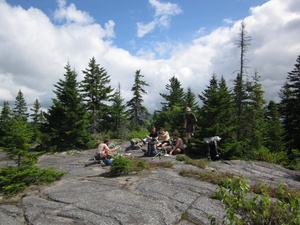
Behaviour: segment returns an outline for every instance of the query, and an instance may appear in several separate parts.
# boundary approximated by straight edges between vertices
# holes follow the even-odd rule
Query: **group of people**
[[[155,127],[153,127],[150,134],[149,133],[149,138],[159,140],[160,137],[161,141],[158,142],[157,147],[161,147],[170,146],[169,148],[166,148],[168,154],[172,155],[175,154],[183,153],[184,149],[184,144],[182,138],[181,138],[177,135],[179,134],[175,132],[172,134],[173,140],[172,142],[170,138],[169,132],[161,128],[159,133],[157,132]],[[110,142],[109,140],[104,140],[103,143],[100,143],[96,151],[96,156],[94,157],[97,157],[102,160],[105,164],[106,165],[110,165],[112,164],[112,160],[109,153],[110,153],[119,149],[119,147],[114,148],[110,148],[107,146],[111,143]],[[188,141],[189,142],[191,142],[191,139],[194,134],[195,124],[197,120],[196,116],[192,113],[190,108],[186,108],[186,113],[185,118],[184,127],[186,130]]]
[[[183,153],[184,149],[184,144],[182,138],[179,137],[177,132],[174,132],[172,136],[173,136],[173,140],[171,143],[169,132],[161,128],[158,134],[155,127],[152,127],[151,133],[149,134],[149,138],[153,138],[157,140],[161,137],[161,141],[157,144],[157,147],[160,147],[171,146],[171,148],[166,148],[168,154],[172,155],[173,154]],[[185,118],[184,127],[186,130],[187,138],[189,143],[191,143],[192,136],[194,136],[195,123],[197,122],[197,118],[196,117],[189,107],[186,108],[186,113]]]

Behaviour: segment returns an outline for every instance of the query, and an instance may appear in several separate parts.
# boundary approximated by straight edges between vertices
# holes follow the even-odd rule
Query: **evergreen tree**
[[[32,119],[33,135],[34,140],[37,140],[39,137],[41,133],[40,130],[40,125],[43,119],[42,117],[43,115],[41,111],[40,112],[41,105],[37,98],[32,106],[34,107],[29,109],[34,113],[30,114],[30,115]]]
[[[111,114],[111,131],[114,131],[119,136],[116,138],[123,138],[126,132],[126,125],[127,117],[126,110],[126,106],[127,105],[123,104],[124,99],[122,98],[121,93],[120,85],[119,83],[118,88],[115,92],[112,99]]]
[[[169,91],[169,94],[160,93],[160,95],[167,101],[163,103],[161,103],[163,106],[162,110],[164,111],[169,109],[175,106],[178,106],[184,108],[185,105],[184,100],[185,94],[181,84],[179,80],[174,76],[173,77],[169,79],[170,83],[166,85],[166,90]]]
[[[18,167],[31,165],[36,162],[38,154],[29,153],[28,150],[32,143],[32,133],[28,123],[20,117],[13,117],[5,122],[5,128],[4,133],[2,139],[2,144],[4,149],[8,154],[11,159],[15,160]]]
[[[159,93],[167,102],[161,102],[162,106],[161,111],[155,111],[153,118],[153,125],[159,128],[164,128],[165,130],[169,130],[169,132],[173,132],[177,131],[182,138],[185,134],[183,127],[184,123],[185,108],[187,105],[187,101],[192,105],[188,107],[193,107],[195,103],[194,95],[190,88],[186,94],[183,88],[179,79],[174,76],[169,79],[170,83],[165,86],[168,93]]]
[[[68,64],[65,66],[66,72],[64,75],[64,80],[60,79],[55,86],[56,90],[54,90],[56,97],[55,99],[52,99],[53,103],[48,112],[47,117],[48,125],[50,130],[51,140],[51,145],[56,147],[60,150],[67,150],[75,148],[86,148],[91,138],[90,134],[88,132],[88,127],[89,123],[88,119],[88,115],[85,107],[82,103],[82,98],[79,93],[78,84],[76,80],[77,76],[75,70],[71,70],[70,65]]]
[[[147,94],[147,92],[144,88],[144,86],[150,86],[146,82],[141,79],[145,76],[140,73],[140,70],[136,70],[135,77],[133,86],[131,90],[133,93],[133,98],[127,102],[127,107],[129,107],[128,111],[127,111],[131,125],[134,130],[138,130],[145,127],[145,119],[147,119],[150,114],[145,106],[143,106],[143,100],[142,96],[143,94]]]
[[[110,100],[113,89],[109,84],[110,82],[109,76],[104,68],[97,64],[94,57],[90,60],[87,70],[83,70],[84,76],[84,80],[82,81],[80,86],[84,100],[86,103],[87,109],[90,114],[91,122],[91,129],[94,136],[98,132],[107,129],[106,123],[105,121],[109,118],[107,113],[109,106],[105,103]]]
[[[289,143],[289,151],[296,149],[300,150],[300,112],[299,114],[300,108],[300,55],[299,55],[294,66],[294,69],[290,72],[288,72],[287,81],[283,86],[280,92],[281,101],[280,103],[281,113],[283,117],[283,122],[284,128],[286,132],[286,139]]]
[[[256,71],[253,77],[253,81],[246,81],[246,91],[248,94],[248,100],[245,102],[247,103],[245,111],[245,125],[243,130],[244,132],[243,137],[249,140],[249,148],[254,150],[258,150],[265,145],[266,137],[266,129],[265,116],[264,118],[265,112],[265,107],[266,101],[263,97],[264,91],[263,91],[259,82],[260,77]],[[251,155],[251,151],[250,152]]]
[[[3,145],[3,137],[4,139],[6,129],[10,126],[9,122],[12,116],[12,114],[11,110],[9,106],[9,102],[8,101],[4,101],[3,104],[0,117],[0,145]]]
[[[192,109],[193,112],[196,108],[197,110],[197,104],[196,97],[195,93],[193,93],[190,87],[188,87],[184,97],[185,107],[185,108],[188,107]]]
[[[3,104],[0,117],[0,124],[7,120],[11,117],[12,113],[10,107],[9,108],[9,103],[8,101],[4,101]]]
[[[33,105],[33,106],[34,107],[29,109],[34,113],[30,114],[30,115],[32,119],[34,126],[38,126],[37,125],[40,121],[41,120],[40,117],[41,113],[40,115],[40,110],[41,106],[39,101],[37,100],[39,99],[36,99]]]
[[[232,137],[233,135],[232,113],[233,111],[233,100],[232,95],[228,88],[225,80],[223,76],[219,82],[215,74],[213,74],[211,79],[210,84],[202,93],[199,97],[202,102],[202,106],[199,112],[199,120],[200,132],[198,135],[203,138],[208,137],[218,136],[222,138],[222,145],[221,145],[223,157],[229,157],[231,153],[231,146],[234,141]]]
[[[24,98],[23,94],[20,89],[15,100],[15,106],[13,110],[13,113],[15,117],[19,117],[17,118],[24,120],[22,121],[27,121],[29,113],[28,115],[27,110],[27,104]]]
[[[275,103],[276,102],[271,100],[267,105],[265,117],[267,122],[267,130],[266,128],[267,133],[266,135],[267,139],[265,145],[270,151],[271,152],[280,152],[284,151],[285,146],[284,139],[284,131],[281,125],[281,118],[279,110],[279,105]]]

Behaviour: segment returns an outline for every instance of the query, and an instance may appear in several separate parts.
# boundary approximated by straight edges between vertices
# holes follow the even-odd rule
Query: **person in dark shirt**
[[[159,135],[158,132],[157,132],[155,127],[152,127],[151,132],[149,135],[150,139],[154,139],[158,140]]]
[[[194,134],[195,125],[197,121],[197,119],[193,112],[192,114],[190,107],[189,109],[189,107],[187,107],[186,110],[185,120],[184,127],[186,129],[187,139],[188,137],[188,142],[191,143],[191,139]]]

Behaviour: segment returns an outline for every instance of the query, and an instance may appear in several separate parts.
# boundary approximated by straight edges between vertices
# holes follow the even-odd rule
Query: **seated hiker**
[[[101,142],[98,146],[97,151],[96,149],[96,154],[95,158],[99,158],[99,159],[103,160],[103,161],[106,165],[110,165],[112,164],[112,160],[110,155],[108,154],[119,149],[120,147],[113,148],[109,148],[108,146],[110,143],[110,141],[108,140],[104,140],[102,144]]]
[[[170,141],[170,137],[168,131],[165,131],[162,127],[160,130],[160,136],[158,136],[162,138],[162,141],[156,145],[159,147],[162,147],[167,146],[171,144]]]
[[[176,141],[176,144],[171,146],[173,147],[171,148],[167,148],[167,152],[171,155],[174,154],[183,153],[184,151],[184,144],[182,139],[177,136],[179,135],[175,132],[173,133],[173,137]]]
[[[147,143],[150,139],[154,139],[158,140],[159,135],[158,132],[157,132],[155,127],[152,127],[151,132],[148,137],[146,141]]]

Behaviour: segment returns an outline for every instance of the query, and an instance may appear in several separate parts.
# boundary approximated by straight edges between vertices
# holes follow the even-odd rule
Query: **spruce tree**
[[[184,99],[185,95],[184,90],[182,87],[181,83],[178,78],[177,78],[174,76],[169,79],[170,83],[166,85],[166,90],[170,93],[166,94],[164,93],[160,93],[160,95],[167,101],[165,102],[161,102],[161,103],[163,106],[162,110],[164,111],[169,109],[175,106],[184,107],[185,105]]]
[[[253,77],[252,76],[252,81],[247,80],[246,85],[246,92],[248,93],[248,97],[246,103],[246,107],[244,112],[245,116],[243,131],[243,137],[249,140],[248,148],[254,150],[258,150],[264,146],[266,141],[266,134],[265,111],[265,107],[266,101],[263,97],[264,92],[260,83],[259,82],[260,77],[256,71]],[[252,155],[251,151],[248,152]]]
[[[233,100],[232,95],[228,88],[225,80],[223,76],[219,82],[217,78],[213,73],[210,84],[202,93],[198,95],[202,102],[202,106],[199,112],[199,121],[200,133],[198,134],[202,139],[208,137],[218,136],[222,138],[221,144],[222,152],[223,157],[227,158],[231,156],[232,152],[233,134],[232,114],[233,110]]]
[[[285,150],[284,135],[284,130],[282,126],[281,125],[281,116],[279,110],[279,104],[272,100],[267,104],[265,118],[267,122],[267,127],[266,131],[267,131],[266,135],[267,139],[265,145],[270,151],[271,152],[281,152]]]
[[[8,101],[4,101],[2,107],[0,118],[0,123],[2,123],[7,120],[12,116],[12,114],[11,110],[9,106],[9,102]]]
[[[68,150],[76,148],[77,149],[87,148],[91,137],[88,131],[89,121],[87,112],[82,100],[78,87],[77,76],[75,70],[71,70],[69,63],[65,67],[66,72],[64,75],[64,79],[60,79],[55,86],[56,90],[52,91],[56,94],[56,98],[52,99],[53,103],[48,112],[47,116],[48,125],[51,137],[51,141],[50,142],[51,146],[54,146],[60,150]]]
[[[289,144],[289,152],[293,149],[298,149],[300,152],[300,112],[299,114],[300,108],[300,54],[296,60],[296,64],[294,65],[294,69],[288,73],[286,82],[283,86],[280,91],[281,102],[280,103],[281,112],[283,119],[283,125],[286,132],[286,140]]]
[[[129,109],[127,110],[128,116],[129,121],[130,119],[131,126],[133,130],[138,130],[144,128],[146,124],[145,121],[149,116],[150,115],[147,109],[143,104],[144,99],[143,101],[142,95],[147,94],[147,92],[144,88],[144,86],[150,86],[146,82],[141,79],[145,76],[140,73],[142,71],[138,70],[137,70],[134,77],[134,82],[133,86],[131,90],[133,93],[133,98],[127,102],[127,106]]]
[[[111,98],[112,103],[111,110],[111,121],[110,119],[111,124],[110,128],[118,137],[116,138],[123,138],[126,132],[127,115],[126,112],[126,105],[124,104],[123,103],[124,100],[121,95],[121,90],[120,85],[119,83],[118,87],[115,92],[112,99]]]
[[[187,91],[184,96],[185,108],[188,107],[190,107],[192,110],[193,111],[198,108],[197,105],[196,97],[195,92],[194,94],[189,86],[187,89]]]
[[[23,94],[21,90],[20,89],[16,97],[15,102],[15,106],[13,110],[13,112],[14,116],[24,121],[27,121],[29,114],[27,112],[27,104],[24,98]]]
[[[107,113],[109,109],[107,102],[111,100],[112,93],[114,89],[109,85],[110,81],[110,77],[105,69],[96,63],[94,56],[90,61],[87,69],[83,70],[84,78],[81,82],[80,87],[84,100],[86,103],[86,107],[90,115],[91,125],[91,130],[94,135],[100,131],[106,130],[107,128],[105,121],[110,118]]]
[[[30,115],[32,119],[32,126],[34,135],[33,136],[34,140],[37,140],[40,136],[41,135],[40,128],[41,123],[43,119],[42,117],[43,115],[41,109],[40,111],[41,105],[37,98],[32,106],[34,107],[29,109],[34,113],[30,114]]]
[[[6,129],[10,126],[9,122],[11,117],[12,117],[12,112],[9,106],[9,102],[8,101],[4,101],[2,107],[0,118],[0,145],[3,145],[3,139],[5,135]]]
[[[189,94],[185,93],[181,83],[178,78],[174,76],[169,79],[169,83],[165,86],[168,93],[159,93],[165,100],[165,102],[161,102],[162,106],[162,110],[154,112],[153,120],[154,126],[162,128],[171,132],[177,131],[182,138],[185,134],[183,127],[184,123],[185,107],[187,107],[186,100],[193,104],[193,94],[190,90]],[[193,106],[188,106],[191,107]]]

